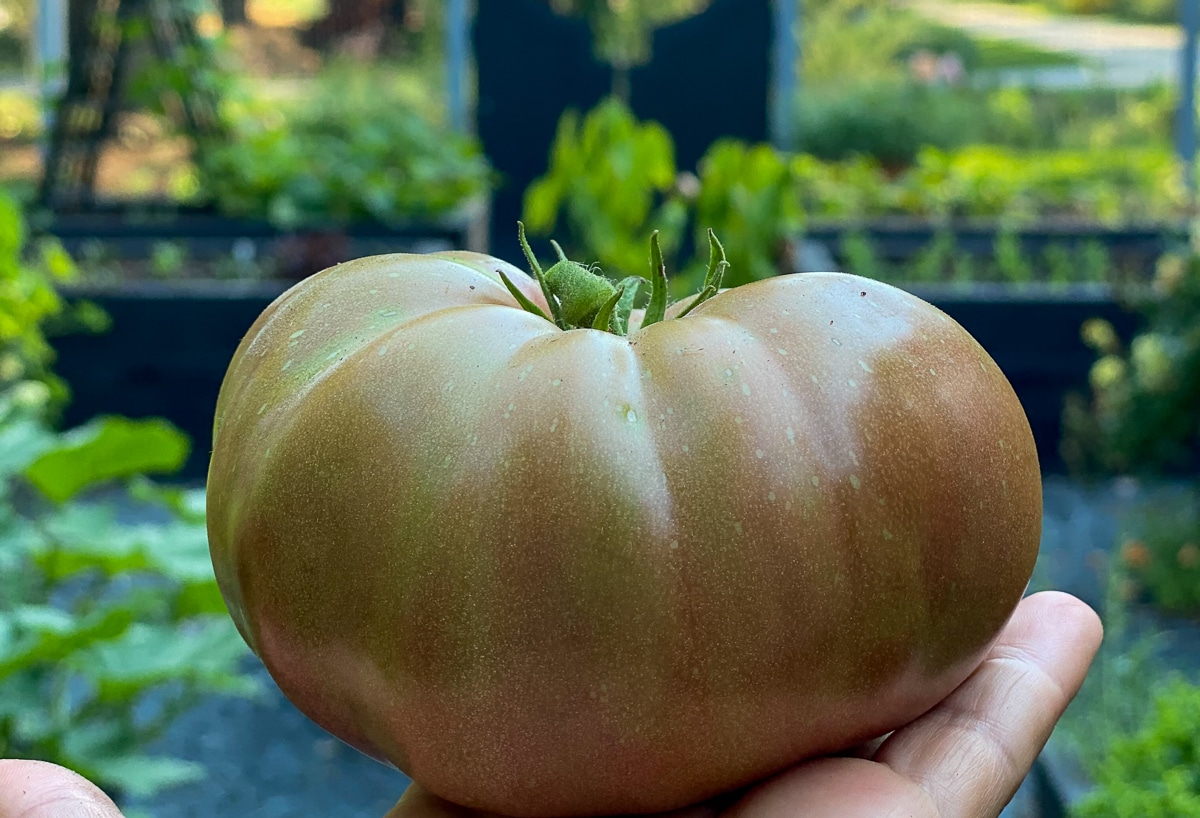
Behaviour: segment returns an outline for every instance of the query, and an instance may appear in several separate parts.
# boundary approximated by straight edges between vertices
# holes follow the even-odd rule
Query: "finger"
[[[11,760],[0,760],[0,818],[121,818],[121,813],[114,804],[98,787],[77,774],[59,766],[39,761]]]
[[[721,817],[730,818],[939,818],[936,807],[926,792],[915,783],[885,765],[861,758],[829,757],[803,763],[755,787]]]
[[[383,818],[505,818],[494,813],[482,812],[463,807],[435,796],[422,788],[419,784],[413,783],[407,789],[397,804]],[[715,818],[720,808],[717,802],[686,807],[669,813],[658,814],[653,818]],[[7,818],[1,814],[0,818]]]
[[[998,815],[1014,794],[1067,706],[1079,689],[1102,638],[1102,626],[1095,612],[1077,598],[1057,592],[1043,592],[1024,599],[986,659],[967,681],[933,710],[892,735],[876,753],[876,759],[917,784],[931,799],[942,818],[975,818]]]

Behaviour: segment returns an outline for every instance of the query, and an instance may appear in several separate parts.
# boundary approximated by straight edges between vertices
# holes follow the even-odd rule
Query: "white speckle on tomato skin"
[[[749,385],[746,383],[742,383],[741,387],[742,393],[746,396],[750,396],[751,392]]]
[[[787,440],[791,443],[795,444],[795,433],[793,428],[789,426],[785,429],[785,433]]]
[[[764,450],[760,449],[756,449],[755,454],[758,459],[763,459],[765,455]]]

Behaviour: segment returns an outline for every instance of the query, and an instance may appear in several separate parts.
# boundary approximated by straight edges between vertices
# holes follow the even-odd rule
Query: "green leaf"
[[[47,497],[56,502],[64,502],[82,490],[105,481],[148,473],[173,473],[181,467],[189,452],[190,444],[187,436],[167,422],[159,419],[135,420],[118,417],[102,417],[63,435],[58,446],[42,455],[24,470],[26,478]]]
[[[0,452],[4,453],[0,460],[0,481],[5,481],[20,473],[54,447],[56,443],[55,435],[39,420],[31,417],[0,417]]]
[[[252,679],[237,675],[237,666],[248,650],[226,614],[195,619],[182,626],[161,627],[141,623],[133,625],[118,639],[95,645],[85,653],[72,658],[71,665],[95,683],[101,700],[116,701],[128,699],[144,689],[168,682],[184,681],[203,684],[210,690],[249,696],[258,690]]]
[[[136,798],[146,798],[154,795],[160,791],[203,780],[207,774],[205,767],[199,763],[176,758],[134,754],[95,759],[90,766],[96,776],[108,782],[110,787],[116,787]]]
[[[54,622],[48,617],[39,618],[39,613],[26,620],[15,619],[8,623],[10,637],[6,644],[0,643],[0,681],[17,672],[41,665],[53,665],[66,659],[74,653],[95,643],[114,638],[125,632],[133,622],[133,613],[127,606],[116,606],[82,618]]]

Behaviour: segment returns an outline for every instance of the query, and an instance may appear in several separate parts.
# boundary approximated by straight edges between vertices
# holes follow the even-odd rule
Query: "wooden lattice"
[[[143,39],[130,34],[140,27],[158,60],[168,64],[178,63],[186,54],[204,53],[205,46],[196,33],[195,10],[177,0],[94,0],[79,70],[72,71],[52,125],[40,193],[41,204],[58,211],[91,209],[96,203],[95,186],[98,162],[105,142],[115,134],[117,118],[125,106],[126,83],[135,50],[143,44]],[[219,131],[216,94],[199,84],[190,84],[183,93],[172,92],[168,107],[179,114],[182,126],[197,140]]]

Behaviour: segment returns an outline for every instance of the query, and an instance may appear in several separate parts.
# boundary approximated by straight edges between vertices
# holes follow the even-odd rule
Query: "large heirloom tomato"
[[[1024,412],[1003,373],[967,332],[940,311],[898,288],[844,274],[801,274],[752,283],[666,310],[660,268],[641,327],[620,290],[567,261],[533,277],[494,257],[460,252],[373,257],[337,266],[296,285],[265,311],[238,349],[221,390],[209,480],[209,532],[215,573],[237,626],[287,696],[313,720],[354,747],[400,768],[433,793],[464,805],[516,816],[623,814],[668,810],[746,785],[807,757],[840,750],[900,726],[940,701],[975,669],[1027,587],[1041,534],[1041,486],[1036,451]]]

